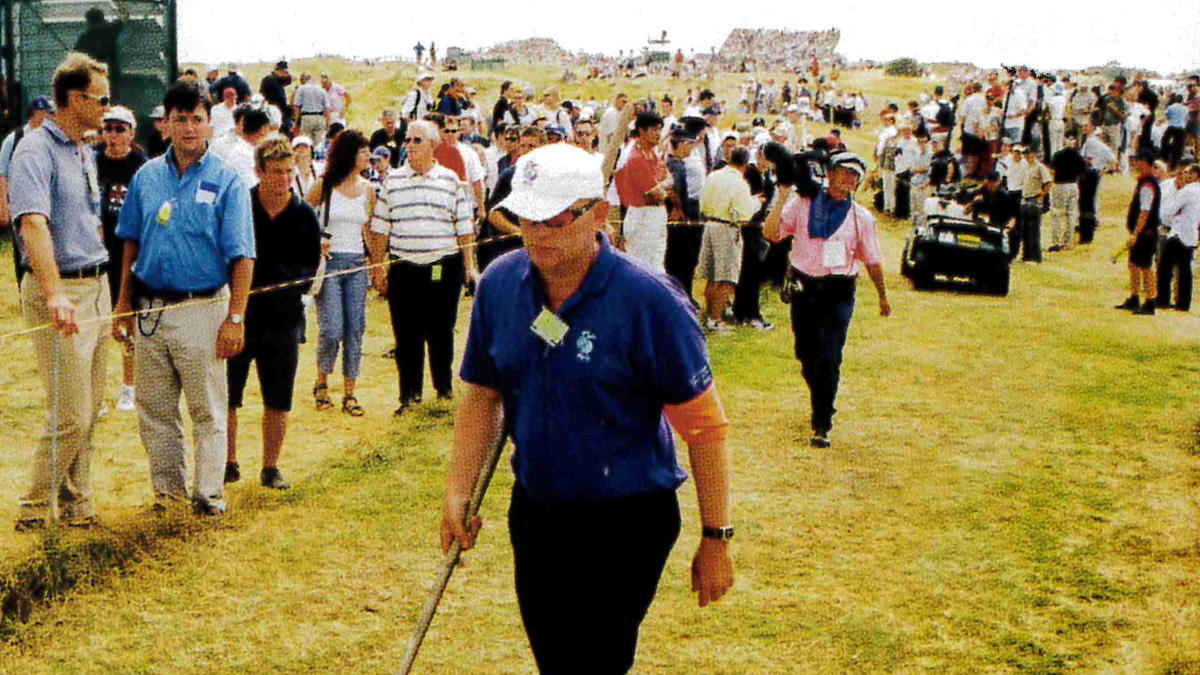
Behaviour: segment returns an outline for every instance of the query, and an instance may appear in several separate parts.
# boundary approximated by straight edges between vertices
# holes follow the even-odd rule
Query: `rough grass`
[[[976,672],[1200,673],[1200,571],[1197,329],[1200,318],[1168,312],[1150,320],[1109,309],[1125,295],[1126,270],[1107,261],[1122,235],[1114,225],[1133,187],[1128,179],[1106,178],[1102,187],[1103,224],[1095,245],[1014,269],[1012,294],[1003,299],[950,290],[915,293],[895,273],[906,226],[882,219],[893,318],[880,319],[870,285],[862,282],[847,351],[832,451],[807,447],[807,397],[791,354],[785,308],[769,294],[765,312],[780,328],[765,334],[739,332],[709,343],[717,378],[733,423],[736,586],[726,600],[701,612],[688,591],[687,565],[699,537],[693,487],[681,489],[685,525],[642,633],[637,672],[679,673]],[[440,558],[435,546],[441,488],[451,440],[451,406],[431,404],[399,421],[388,417],[396,396],[393,365],[379,357],[390,341],[385,305],[371,304],[361,397],[369,416],[361,420],[312,411],[305,395],[314,372],[312,343],[303,350],[297,402],[283,464],[296,489],[271,495],[256,486],[259,398],[253,393],[242,417],[243,482],[230,489],[232,512],[218,522],[197,524],[185,516],[154,520],[140,507],[150,495],[146,463],[131,416],[114,413],[98,431],[95,482],[105,530],[66,534],[49,549],[40,538],[0,533],[0,574],[10,590],[40,564],[51,568],[31,578],[76,580],[53,593],[28,594],[27,614],[4,619],[0,672],[383,672],[396,668]],[[485,535],[453,580],[417,665],[420,673],[533,673],[512,592],[511,559],[504,524],[511,474],[502,466],[484,507]],[[8,452],[0,457],[0,523],[11,522],[44,410],[26,341],[3,345],[1,426],[9,431]],[[407,83],[398,70],[327,63],[358,99],[351,118],[363,120]],[[848,73],[876,104],[915,95],[921,82]],[[11,278],[0,272],[0,331],[20,327]],[[465,72],[486,102],[502,75]],[[544,83],[556,74],[528,70],[518,77]],[[730,100],[737,77],[727,76],[718,91]],[[868,135],[850,133],[851,147],[866,148]],[[661,81],[623,88],[663,91]]]

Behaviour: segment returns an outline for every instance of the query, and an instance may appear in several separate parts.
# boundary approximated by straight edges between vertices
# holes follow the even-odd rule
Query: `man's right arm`
[[[478,515],[472,516],[470,523],[465,522],[474,486],[488,453],[501,434],[502,402],[500,392],[492,388],[465,382],[465,393],[456,415],[454,431],[454,445],[443,503],[443,514],[440,530],[442,550],[448,552],[453,542],[459,541],[464,551],[473,547],[482,522]]]

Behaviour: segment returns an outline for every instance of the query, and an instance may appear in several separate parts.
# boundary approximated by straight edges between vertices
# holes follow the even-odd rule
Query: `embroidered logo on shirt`
[[[532,161],[528,161],[525,165],[523,170],[522,179],[527,183],[532,183],[538,177],[538,167],[536,162]]]
[[[584,330],[580,335],[576,343],[577,351],[577,359],[582,362],[590,362],[591,356],[594,349],[594,343],[596,336],[589,331]]]

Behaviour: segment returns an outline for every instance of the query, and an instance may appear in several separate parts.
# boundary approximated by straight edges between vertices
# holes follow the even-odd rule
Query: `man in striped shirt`
[[[431,376],[439,399],[451,399],[453,343],[458,304],[464,283],[477,277],[473,248],[466,249],[466,261],[460,247],[470,245],[474,237],[472,201],[465,183],[451,170],[434,161],[434,151],[440,135],[436,125],[424,120],[412,123],[405,141],[409,162],[387,175],[372,218],[370,244],[374,258],[379,260],[385,250],[392,263],[385,273],[380,267],[372,270],[374,287],[387,294],[396,347],[395,355],[399,377],[400,404],[396,416],[422,399],[425,347],[428,343]]]

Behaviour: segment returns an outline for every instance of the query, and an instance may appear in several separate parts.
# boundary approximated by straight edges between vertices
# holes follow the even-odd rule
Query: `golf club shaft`
[[[462,548],[461,542],[454,540],[444,559],[442,567],[435,580],[435,584],[426,602],[415,631],[409,642],[405,657],[400,670],[401,675],[410,675],[421,645],[436,612],[454,570],[458,563]],[[477,514],[494,473],[508,435],[501,431],[476,480],[465,518],[468,529],[472,517]]]

